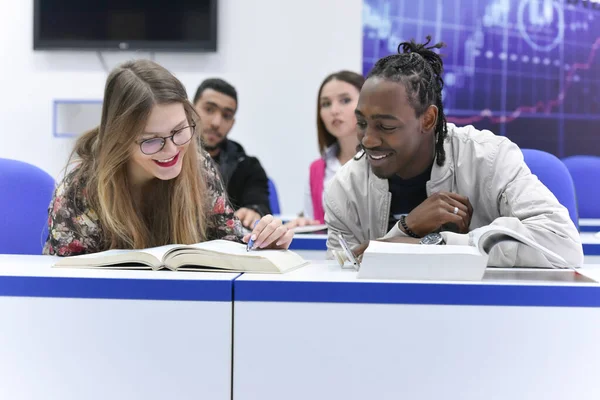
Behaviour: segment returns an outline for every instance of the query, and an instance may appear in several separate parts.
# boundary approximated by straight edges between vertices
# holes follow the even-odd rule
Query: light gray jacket
[[[488,262],[489,266],[506,267],[518,266],[527,267],[579,267],[583,262],[583,253],[579,234],[566,209],[529,169],[525,163],[520,149],[507,138],[495,135],[489,131],[480,131],[470,126],[460,128],[448,123],[448,137],[445,143],[446,161],[442,167],[434,163],[430,179],[426,185],[427,195],[441,191],[454,192],[468,197],[473,207],[473,212],[469,234],[442,233],[448,244],[472,244],[473,235],[478,235],[477,228],[492,224],[507,227],[520,233],[562,256],[569,265],[557,265],[538,251],[513,242],[504,242],[492,248]],[[387,231],[391,200],[387,180],[378,178],[372,173],[366,156],[346,163],[327,186],[325,192],[325,220],[330,232],[327,241],[328,253],[340,247],[335,233],[340,232],[351,247],[373,239],[395,236],[406,236],[396,225],[391,231]]]

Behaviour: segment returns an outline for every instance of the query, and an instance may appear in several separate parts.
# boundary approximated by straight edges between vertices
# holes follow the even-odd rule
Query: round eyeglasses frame
[[[165,137],[156,137],[136,142],[140,147],[140,149],[144,155],[152,155],[162,151],[168,139],[172,139],[171,140],[175,146],[182,146],[190,142],[194,136],[195,132],[196,124],[192,124],[194,125],[189,125],[179,129],[171,131],[172,135]],[[156,151],[152,152],[144,152],[144,144],[156,140],[161,140],[162,144],[160,148]],[[189,139],[182,143],[175,142],[175,136],[187,128],[191,129],[191,134]]]

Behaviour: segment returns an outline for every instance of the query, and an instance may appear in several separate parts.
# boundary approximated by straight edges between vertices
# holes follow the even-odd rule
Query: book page
[[[483,253],[489,253],[494,245],[506,241],[514,241],[531,247],[541,252],[547,257],[564,265],[568,265],[565,259],[561,256],[539,244],[533,240],[511,229],[501,226],[490,225],[478,229],[479,234],[478,237],[474,237],[478,249]]]
[[[278,266],[282,266],[290,264],[290,260],[294,264],[303,262],[303,260],[299,255],[288,250],[267,250],[263,249],[246,251],[246,244],[234,243],[236,242],[221,240],[216,240],[214,241],[205,242],[198,245],[193,245],[194,247],[209,250],[209,251],[251,258],[263,258],[271,261]]]
[[[266,259],[270,261],[282,271],[293,268],[308,264],[301,256],[294,252],[289,250],[255,250],[250,253],[259,253],[258,256],[262,258]]]
[[[116,249],[110,250],[95,253],[78,255],[70,257],[77,257],[77,259],[97,259],[107,257],[112,257],[125,255],[130,256],[133,253],[141,252],[141,250],[133,250]],[[131,258],[127,257],[125,258]]]
[[[203,265],[207,267],[213,267],[231,270],[248,271],[271,270],[272,272],[283,271],[303,265],[307,263],[300,255],[288,250],[253,250],[247,251],[247,246],[244,244],[223,240],[215,240],[181,247],[172,251],[168,255],[166,264],[176,267],[183,265],[183,263]]]
[[[161,260],[164,254],[168,251],[172,249],[182,247],[179,245],[168,245],[164,246],[156,247],[144,249],[118,249],[108,250],[100,252],[95,253],[72,256],[73,257],[77,257],[79,259],[94,259],[119,257],[124,256],[124,258],[131,259],[131,256],[136,254],[145,253],[154,256],[157,260]]]
[[[224,254],[241,255],[245,255],[252,256],[254,252],[250,251],[251,252],[246,251],[246,244],[243,244],[231,241],[225,240],[214,240],[190,245],[182,247],[181,251],[185,252],[186,248],[193,249],[207,250],[207,251],[220,253]]]
[[[153,256],[158,260],[164,261],[166,255],[175,250],[185,247],[185,245],[176,245],[170,244],[172,245],[167,245],[149,248],[141,250],[138,250],[138,252],[143,252],[149,254]]]
[[[96,253],[65,257],[60,257],[53,266],[58,267],[91,267],[120,266],[120,268],[124,268],[129,264],[134,267],[137,264],[143,264],[157,269],[162,264],[161,260],[151,253],[144,250],[133,250],[115,249]]]

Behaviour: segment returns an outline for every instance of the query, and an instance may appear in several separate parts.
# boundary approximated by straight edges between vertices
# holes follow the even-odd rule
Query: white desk
[[[0,256],[0,313],[2,320],[0,331],[0,398],[13,400],[50,399],[72,400],[139,399],[231,399],[232,283],[239,274],[65,269],[50,269],[51,258],[40,256]]]
[[[597,373],[600,369],[600,285],[596,283],[562,283],[553,279],[576,276],[570,271],[542,271],[545,282],[528,282],[515,273],[512,279],[477,283],[428,283],[357,281],[355,272],[342,271],[332,264],[320,263],[283,275],[243,275],[234,282],[234,381],[233,396],[234,400],[357,399],[452,399],[471,400],[492,399],[597,400],[600,396]]]

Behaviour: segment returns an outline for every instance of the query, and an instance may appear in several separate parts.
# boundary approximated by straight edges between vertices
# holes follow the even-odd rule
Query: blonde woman
[[[98,252],[110,249],[136,249],[171,244],[189,244],[215,239],[223,239],[248,242],[252,236],[255,248],[288,248],[294,234],[269,214],[261,218],[251,233],[243,236],[240,222],[234,215],[218,173],[208,155],[200,149],[195,136],[197,116],[181,82],[159,64],[145,60],[126,62],[112,71],[106,82],[100,126],[82,135],[76,143],[72,158],[77,162],[57,188],[49,209],[49,234],[43,253],[64,256]]]

